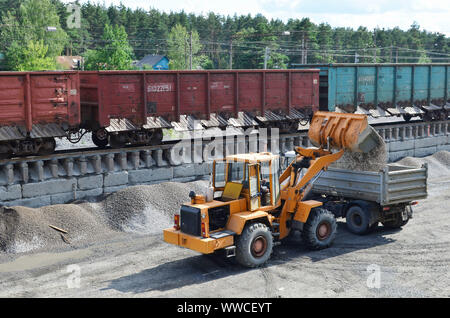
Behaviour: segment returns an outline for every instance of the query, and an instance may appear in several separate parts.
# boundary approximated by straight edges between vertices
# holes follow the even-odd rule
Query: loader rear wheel
[[[272,235],[269,229],[265,224],[259,223],[252,223],[254,224],[247,225],[239,238],[238,238],[236,246],[236,261],[243,266],[252,268],[264,265],[269,259],[271,255],[273,247],[273,240]]]
[[[337,229],[336,219],[333,214],[329,211],[323,208],[314,208],[311,212],[309,217],[303,228],[302,234],[302,238],[307,247],[314,250],[318,250],[326,248],[330,246],[334,240],[336,235]]]

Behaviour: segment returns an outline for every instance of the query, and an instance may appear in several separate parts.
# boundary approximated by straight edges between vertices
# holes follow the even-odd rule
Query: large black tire
[[[401,213],[397,213],[393,216],[394,218],[395,219],[386,222],[382,222],[383,226],[390,229],[396,229],[400,228],[404,226],[408,223],[409,219],[409,218],[403,221]]]
[[[336,220],[333,214],[329,211],[323,208],[314,208],[311,212],[306,223],[304,225],[302,232],[302,239],[309,249],[316,250],[327,248],[332,244],[335,238],[337,231],[337,225]]]
[[[370,228],[369,224],[370,218],[368,212],[359,206],[355,205],[348,209],[346,216],[346,222],[348,230],[354,234],[363,235],[369,232]]]
[[[261,223],[253,223],[245,227],[240,237],[238,237],[236,247],[236,261],[243,266],[252,268],[264,265],[269,259],[271,255],[273,247],[273,240],[272,233],[266,225]]]

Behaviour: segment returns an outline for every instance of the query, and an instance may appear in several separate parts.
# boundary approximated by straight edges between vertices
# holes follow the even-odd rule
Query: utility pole
[[[230,70],[233,69],[233,40],[231,37],[230,42],[230,49],[229,64],[229,68]]]
[[[304,59],[304,64],[308,64],[308,41],[306,38],[305,43],[305,52],[304,57],[305,61]]]
[[[355,58],[354,62],[355,64],[359,62],[359,56],[356,50],[355,52]]]
[[[268,58],[269,58],[270,51],[269,47],[266,46],[265,50],[264,63],[264,69],[267,69]]]
[[[305,61],[305,35],[303,32],[302,41],[302,46],[301,55],[302,53],[301,60],[301,64],[306,64]]]
[[[192,34],[192,30],[190,31],[190,35],[189,50],[190,50],[189,57],[189,62],[190,70],[192,70],[192,61],[193,57],[192,50],[193,49],[192,46],[193,35]]]
[[[188,63],[187,52],[187,39],[185,36],[184,45],[184,50],[185,62],[184,66],[187,70]]]
[[[398,47],[396,50],[396,56],[395,63],[398,63]]]
[[[307,43],[307,39],[305,37],[305,31],[303,31],[302,42],[302,48],[301,52],[302,52],[301,64],[307,64],[308,62],[308,54]]]

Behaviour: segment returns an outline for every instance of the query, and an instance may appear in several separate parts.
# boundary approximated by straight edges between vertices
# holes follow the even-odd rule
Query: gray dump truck
[[[427,179],[428,169],[426,164],[419,168],[415,168],[390,164],[380,172],[360,171],[355,171],[337,168],[330,168],[322,173],[313,181],[313,185],[309,196],[324,203],[324,207],[330,211],[337,217],[346,218],[347,228],[355,234],[364,234],[377,227],[380,221],[387,228],[399,228],[405,225],[412,216],[412,206],[416,204],[418,200],[427,198]]]

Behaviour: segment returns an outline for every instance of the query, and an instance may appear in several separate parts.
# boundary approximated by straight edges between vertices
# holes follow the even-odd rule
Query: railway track
[[[269,151],[282,154],[293,149],[294,145],[310,146],[307,127],[295,133],[265,138],[256,134],[235,136],[222,139],[215,136],[204,139],[184,140],[169,140],[158,146],[129,147],[117,149],[101,149],[93,148],[65,149],[48,156],[38,156],[0,160],[0,205],[37,207],[66,203],[89,197],[97,197],[101,195],[118,191],[129,186],[167,182],[188,182],[203,178],[210,173],[212,159],[222,159],[226,154],[235,153]],[[408,156],[420,157],[429,155],[441,150],[450,150],[450,120],[437,122],[408,122],[372,123],[372,125],[386,141],[390,160],[393,161]]]
[[[177,139],[166,140],[162,144],[154,146],[130,146],[122,148],[113,148],[109,147],[102,149],[95,147],[64,149],[56,151],[52,155],[20,157],[0,160],[0,166],[34,163],[41,161],[50,161],[91,157],[124,154],[130,154],[138,152],[149,152],[168,151],[175,147],[181,143],[183,147],[188,147],[189,143],[193,147],[200,143],[205,144],[213,142],[218,138],[210,135],[203,139],[193,139],[189,140]],[[411,135],[420,137],[424,134],[434,134],[430,129],[434,130],[439,126],[448,125],[450,120],[444,121],[426,122],[418,120],[407,122],[391,119],[391,122],[376,120],[372,120],[370,123],[380,134],[384,139],[393,139],[404,138],[404,135]],[[306,125],[301,128],[298,132],[289,134],[284,134],[274,137],[280,140],[280,151],[283,150],[284,141],[299,141],[304,145],[308,144],[307,138],[308,126]],[[225,141],[235,140],[243,135],[243,133],[230,136],[222,136]],[[276,145],[276,140],[272,141],[273,137],[267,136],[267,143]],[[416,135],[412,130],[417,130]],[[249,136],[245,136],[248,142]],[[166,166],[162,162],[161,166]],[[402,131],[406,131],[403,135]],[[399,136],[395,136],[396,132]],[[441,133],[442,127],[439,131]]]

